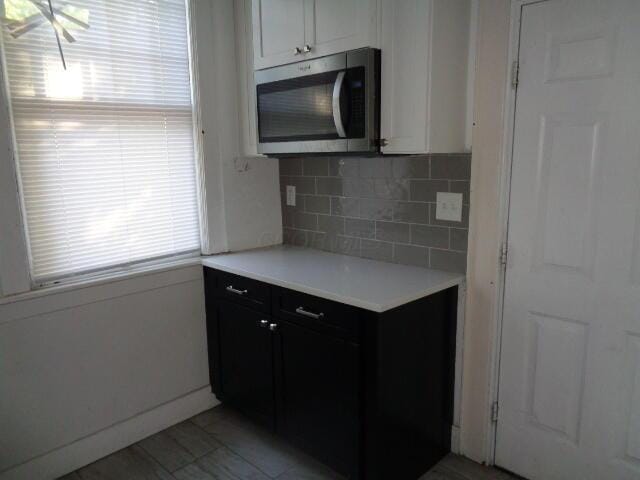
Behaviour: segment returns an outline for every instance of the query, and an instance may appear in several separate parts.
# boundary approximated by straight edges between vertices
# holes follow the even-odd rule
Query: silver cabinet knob
[[[295,47],[294,50],[294,55],[298,55],[302,53],[302,49],[299,47]]]
[[[269,320],[263,319],[261,320],[260,321],[260,327],[265,328],[269,325]]]
[[[303,53],[307,53],[311,52],[312,48],[310,45],[306,44],[303,48],[302,51]]]
[[[278,325],[275,323],[271,323],[270,325],[269,323],[269,328],[271,331],[275,331],[277,329]]]

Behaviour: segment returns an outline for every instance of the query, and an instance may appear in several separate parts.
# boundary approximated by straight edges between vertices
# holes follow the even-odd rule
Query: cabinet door
[[[465,133],[470,0],[381,0],[381,138],[386,139],[386,146],[381,149],[385,154],[434,153],[462,152],[465,148]]]
[[[305,7],[307,0],[252,0],[252,15],[254,54],[254,65],[256,70],[277,65],[289,63],[303,59],[302,53],[296,53],[296,47],[301,51],[305,43]]]
[[[229,302],[218,300],[216,304],[218,331],[218,358],[219,366],[216,370],[220,376],[217,382],[219,386],[219,394],[223,401],[231,403],[246,414],[264,425],[274,428],[274,391],[272,334],[269,328],[269,316]]]
[[[276,352],[275,363],[278,406],[278,431],[294,444],[338,471],[349,476],[357,477],[359,446],[359,413],[360,371],[359,347],[348,341],[321,334],[283,320],[276,320],[278,325],[275,336]]]
[[[427,123],[429,80],[429,57],[431,1],[411,0],[382,0],[382,30],[381,41],[382,45],[381,66],[381,138],[386,139],[387,145],[382,149],[384,153],[427,153],[429,149],[427,133]]]
[[[307,20],[306,39],[305,45],[308,45],[311,49],[310,53],[305,54],[305,58],[309,58],[337,53],[349,50],[371,46],[376,47],[376,10],[374,0],[311,0],[307,13],[312,17]]]

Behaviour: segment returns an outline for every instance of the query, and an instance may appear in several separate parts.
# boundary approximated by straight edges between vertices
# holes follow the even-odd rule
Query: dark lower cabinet
[[[353,474],[353,478],[357,478],[358,460],[360,383],[360,353],[359,346],[340,338],[335,338],[280,319],[275,339],[275,374],[278,404],[277,419],[277,429],[283,436],[337,471]]]
[[[451,438],[457,286],[383,313],[375,313],[252,280],[233,277],[205,266],[205,280],[209,358],[212,389],[220,400],[236,408],[348,478],[374,480],[416,480],[449,451]]]
[[[218,355],[219,395],[226,401],[232,403],[246,415],[273,429],[275,412],[274,393],[273,342],[269,316],[221,299],[217,304],[214,315],[217,319],[218,337]]]

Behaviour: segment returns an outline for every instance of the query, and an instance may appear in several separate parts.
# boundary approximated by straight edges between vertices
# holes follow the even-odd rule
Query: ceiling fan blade
[[[6,26],[9,30],[9,34],[14,38],[18,38],[34,29],[40,26],[46,20],[39,14],[37,15],[33,15],[23,21],[12,22]]]
[[[65,7],[70,4],[66,3],[62,3],[61,7],[53,7],[52,9],[54,13],[79,26],[84,29],[89,29],[90,25],[69,14],[60,9]],[[47,5],[37,0],[30,0],[33,4],[37,6],[41,12],[46,11],[50,12]]]
[[[6,26],[13,29],[18,28],[35,20],[41,18],[40,12],[35,14],[31,15],[22,19],[10,19],[6,17],[0,17],[1,20],[5,22]]]
[[[75,24],[79,26],[84,29],[88,29],[90,26],[86,23],[72,16],[57,8],[53,8],[54,12],[58,15]]]
[[[46,7],[41,4],[36,0],[28,0],[38,8],[43,16],[50,22],[54,29],[57,36],[60,32],[66,40],[70,43],[75,42],[75,38],[58,22],[53,14]]]

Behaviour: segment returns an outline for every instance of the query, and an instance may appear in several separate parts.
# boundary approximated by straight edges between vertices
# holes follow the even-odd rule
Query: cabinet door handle
[[[226,289],[227,291],[238,295],[244,295],[248,293],[248,290],[244,289],[245,290],[240,290],[235,288],[231,285],[230,285],[226,287]]]
[[[311,52],[312,48],[310,45],[306,44],[303,48],[302,51],[303,53],[307,53]]]
[[[261,320],[260,321],[260,327],[265,328],[268,326],[269,326],[269,320],[263,319]]]
[[[296,313],[312,318],[316,319],[316,320],[321,318],[324,316],[324,312],[314,313],[306,310],[301,306],[295,309]]]
[[[293,53],[294,55],[298,55],[302,53],[302,49],[299,47],[295,47]]]
[[[272,332],[273,331],[277,330],[278,324],[274,323],[270,323],[272,324],[269,324],[269,328]]]

